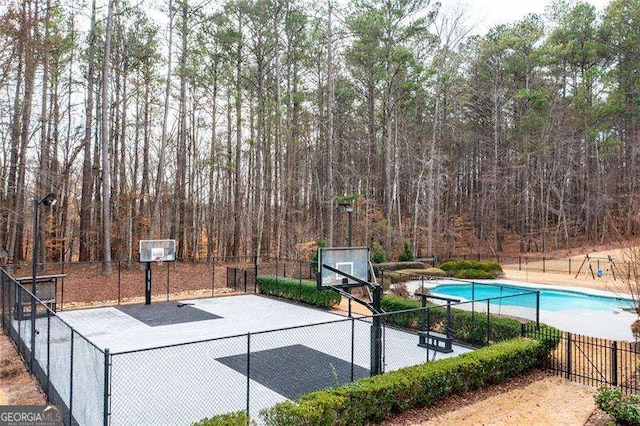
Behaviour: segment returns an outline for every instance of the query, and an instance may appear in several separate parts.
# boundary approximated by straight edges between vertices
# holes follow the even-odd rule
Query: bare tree
[[[116,0],[109,0],[107,18],[102,75],[101,99],[102,103],[101,108],[101,133],[102,155],[102,202],[103,260],[103,273],[109,276],[112,272],[111,257],[111,169],[109,146],[109,120],[110,96],[109,92],[110,76],[111,43],[113,27],[113,16]]]

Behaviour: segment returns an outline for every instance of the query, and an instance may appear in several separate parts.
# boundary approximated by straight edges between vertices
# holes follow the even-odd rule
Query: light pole
[[[56,203],[56,197],[54,193],[49,193],[40,199],[34,199],[34,214],[33,237],[32,267],[31,306],[31,353],[29,365],[30,367],[30,371],[33,375],[33,366],[35,358],[35,340],[36,297],[36,285],[37,273],[39,232],[39,205],[52,206]]]
[[[352,247],[352,214],[354,209],[350,201],[342,201],[337,204],[341,207],[348,213],[348,247]],[[352,317],[352,309],[351,302],[352,300],[350,296],[348,299],[348,317]],[[349,287],[347,291],[351,295],[351,290]]]
[[[348,214],[348,247],[352,247],[352,214],[354,211],[354,209],[350,201],[343,201],[339,203],[339,206],[343,208]]]

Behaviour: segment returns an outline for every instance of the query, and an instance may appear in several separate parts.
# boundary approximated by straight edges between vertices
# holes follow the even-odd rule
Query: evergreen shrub
[[[324,308],[329,308],[340,303],[341,299],[341,295],[337,292],[331,289],[323,290],[318,290],[315,282],[313,281],[271,276],[260,276],[256,278],[260,293],[297,301],[302,303]]]
[[[363,379],[337,387],[304,395],[298,403],[287,401],[261,412],[262,417],[267,425],[348,425],[378,422],[394,413],[401,412],[410,408],[431,405],[448,396],[466,392],[488,384],[500,383],[535,368],[546,355],[540,342],[532,339],[517,338],[456,357],[406,368],[382,375]]]

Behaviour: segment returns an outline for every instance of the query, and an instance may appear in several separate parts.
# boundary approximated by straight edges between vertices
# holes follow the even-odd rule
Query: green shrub
[[[256,425],[256,421],[249,421],[249,420],[245,411],[239,411],[235,412],[221,415],[217,415],[209,418],[206,418],[192,424],[192,426],[239,426]]]
[[[387,313],[421,308],[421,303],[417,300],[413,299],[409,299],[394,295],[387,295],[385,294],[381,301],[381,308]],[[420,324],[420,312],[416,310],[417,311],[408,312],[386,316],[385,319],[388,323],[405,328],[418,328]]]
[[[383,269],[385,274],[389,271],[396,271],[404,269],[424,269],[425,265],[421,262],[414,261],[412,262],[388,262],[375,264],[373,266],[374,271],[378,277]]]
[[[414,299],[407,299],[395,296],[385,295],[381,302],[381,308],[387,312],[401,311],[415,309],[412,311],[386,316],[386,322],[401,327],[418,329],[427,327],[433,330],[444,330],[446,326],[446,308],[428,303],[429,311],[423,316],[428,318],[428,323],[420,325],[423,317],[422,311],[417,309],[421,307],[421,303]],[[487,319],[486,314],[469,312],[469,311],[452,308],[451,313],[451,326],[455,333],[456,340],[472,344],[479,345],[487,343]],[[492,316],[490,321],[489,342],[498,342],[516,337],[521,334],[521,323],[516,319]]]
[[[403,247],[403,252],[399,255],[398,260],[400,262],[406,262],[415,261],[416,259],[415,255],[413,252],[409,241],[405,241]]]
[[[380,243],[376,239],[372,244],[370,257],[372,263],[383,263],[387,261],[386,254],[384,249]]]
[[[502,269],[501,265],[495,262],[478,262],[470,260],[464,260],[462,261],[448,261],[441,264],[440,269],[444,270],[449,275],[457,278],[476,279],[491,279],[496,278],[497,274],[501,273]]]
[[[364,424],[371,422],[378,422],[392,414],[414,407],[431,405],[445,397],[475,389],[486,384],[499,383],[530,370],[539,364],[539,360],[543,355],[540,342],[529,339],[518,338],[456,357],[406,368],[382,375],[363,379],[339,387],[311,393],[303,396],[298,403],[286,402],[277,404],[269,410],[262,410],[261,414],[267,425],[341,425]]]
[[[341,302],[341,295],[335,291],[330,289],[324,290],[318,290],[315,282],[306,280],[302,280],[272,276],[258,276],[257,281],[260,293],[288,299],[323,308],[329,308]]]
[[[476,269],[462,269],[456,271],[455,276],[456,278],[465,279],[496,279],[496,274],[482,270]]]
[[[623,395],[619,388],[609,388],[601,387],[598,391],[594,398],[599,408],[606,412],[614,418],[618,424],[631,425],[640,425],[640,395]]]

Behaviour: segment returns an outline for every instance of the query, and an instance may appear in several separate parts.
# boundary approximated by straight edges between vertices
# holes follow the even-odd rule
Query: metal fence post
[[[537,290],[536,293],[536,330],[539,330],[540,326],[540,290]]]
[[[34,365],[36,362],[35,356],[36,336],[36,318],[37,304],[36,291],[32,294],[30,294],[30,304],[31,308],[30,317],[31,315],[30,322],[31,326],[30,335],[30,354],[29,369],[31,374],[34,375]],[[26,341],[25,344],[26,347]]]
[[[247,419],[249,422],[250,416],[250,382],[251,378],[250,373],[250,365],[251,355],[250,357],[251,349],[251,333],[247,333],[247,369],[246,378],[247,376],[246,385],[246,405]]]
[[[22,291],[17,282],[14,284],[15,288],[15,296],[17,301],[16,308],[16,315],[19,320],[17,323],[18,331],[18,342],[17,340],[18,348],[18,352],[24,356],[22,349],[22,345],[21,326],[22,315],[24,314],[24,310],[22,304]]]
[[[351,321],[351,364],[350,381],[353,382],[354,380],[354,364],[355,342],[355,320],[352,316]]]
[[[61,281],[61,295],[60,310],[63,311],[64,309],[63,304],[64,306],[64,285],[65,281],[64,276]],[[64,275],[64,262],[63,265],[63,272],[62,272]]]
[[[120,265],[118,265],[118,273],[117,292],[117,299],[118,307],[121,303],[121,282],[120,269]]]
[[[166,285],[167,297],[167,301],[171,300],[170,299],[170,273],[169,262],[166,262],[167,269],[166,274]]]
[[[50,401],[50,358],[50,338],[51,328],[50,324],[51,312],[48,308],[47,311],[47,363],[46,380],[46,384],[45,393],[47,397],[47,401]]]
[[[73,375],[74,353],[74,336],[75,332],[72,328],[71,331],[70,354],[70,376],[69,407],[69,425],[73,424],[72,420],[73,418],[72,414],[73,408]]]
[[[487,346],[490,342],[490,299],[487,299],[487,331],[486,340]]]
[[[472,285],[471,290],[472,294],[471,296],[472,308],[472,319],[474,318],[475,314],[475,282],[472,282],[471,285]]]
[[[104,355],[104,376],[103,417],[103,425],[106,426],[109,424],[109,400],[110,394],[109,390],[110,372],[110,352],[109,348],[105,348]]]
[[[215,283],[215,256],[213,256],[212,259],[212,266],[211,285],[211,297],[214,297]]]
[[[567,357],[566,364],[567,368],[566,375],[566,379],[570,379],[571,375],[572,365],[571,352],[572,354],[571,347],[571,340],[572,334],[569,332],[567,332],[566,353],[566,359]]]
[[[571,271],[571,258],[569,258],[568,261],[568,266],[569,274],[573,273]]]
[[[543,264],[543,273],[546,273],[546,258],[543,256],[542,260]]]
[[[618,385],[618,367],[617,352],[618,354],[617,347],[617,341],[613,341],[610,346],[611,354],[611,383],[614,387]]]
[[[522,260],[520,255],[519,254],[518,261],[518,270],[521,271],[522,269]]]

